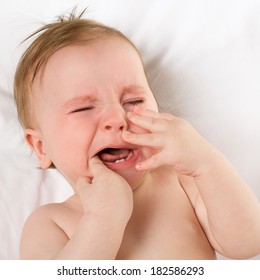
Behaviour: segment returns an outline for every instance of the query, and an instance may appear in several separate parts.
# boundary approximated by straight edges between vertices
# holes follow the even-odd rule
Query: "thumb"
[[[98,157],[94,157],[90,159],[89,164],[90,170],[93,176],[94,177],[101,172],[103,172],[108,169],[106,167]]]
[[[79,177],[76,183],[76,187],[75,192],[77,195],[80,195],[81,191],[91,184],[91,178],[83,176],[82,176],[80,177]]]

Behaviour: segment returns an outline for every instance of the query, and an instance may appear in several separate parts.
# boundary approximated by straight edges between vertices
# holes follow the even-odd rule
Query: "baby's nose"
[[[104,117],[103,126],[103,128],[105,131],[114,132],[122,131],[127,129],[127,124],[125,111],[121,109],[113,108],[109,110],[108,109]]]

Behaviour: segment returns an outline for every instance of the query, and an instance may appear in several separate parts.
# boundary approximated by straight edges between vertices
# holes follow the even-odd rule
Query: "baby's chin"
[[[135,190],[143,184],[146,176],[148,172],[148,171],[127,170],[122,171],[118,170],[117,171],[113,171],[115,172],[119,175],[123,177],[127,182],[130,186],[133,191]]]
[[[111,170],[113,171],[124,178],[128,183],[132,189],[133,190],[137,189],[140,186],[144,183],[146,176],[149,172],[149,170],[143,171],[139,171],[134,167],[136,166],[132,166],[129,168],[125,169]],[[139,161],[143,161],[148,158],[155,154],[157,152],[153,149],[149,148],[142,148],[142,150],[140,156]]]

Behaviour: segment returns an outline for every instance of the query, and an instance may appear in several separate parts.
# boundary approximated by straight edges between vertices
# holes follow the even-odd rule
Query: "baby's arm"
[[[247,185],[238,175],[223,155],[216,151],[216,155],[212,159],[208,166],[208,170],[197,177],[180,176],[180,182],[187,194],[191,199],[197,215],[211,243],[216,250],[223,255],[230,258],[248,258],[260,253],[260,205],[257,199]]]
[[[87,178],[81,178],[78,182],[78,193],[84,209],[84,213],[79,224],[71,238],[69,239],[65,232],[59,227],[55,221],[56,205],[45,206],[38,209],[28,220],[23,230],[21,241],[21,259],[115,259],[120,246],[126,225],[131,215],[133,205],[131,188],[124,179],[107,168],[97,159],[92,159],[91,168],[93,172],[94,178],[90,183]]]
[[[202,138],[190,124],[183,120],[167,114],[159,114],[155,112],[147,110],[144,112],[137,108],[134,111],[128,114],[129,119],[135,124],[151,132],[144,134],[123,133],[123,139],[128,142],[138,145],[154,148],[158,153],[137,165],[138,170],[152,169],[165,164],[171,165],[180,175],[180,182],[192,202],[199,219],[213,246],[221,253],[227,256],[235,258],[246,258],[260,253],[260,205],[257,199],[246,184],[238,175],[223,155]]]

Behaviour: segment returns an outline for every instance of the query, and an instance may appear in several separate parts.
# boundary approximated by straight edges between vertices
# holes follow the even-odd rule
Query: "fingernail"
[[[131,118],[135,115],[131,112],[127,112],[127,117],[129,118]]]
[[[135,167],[138,171],[139,170],[141,169],[141,164],[137,163]]]

